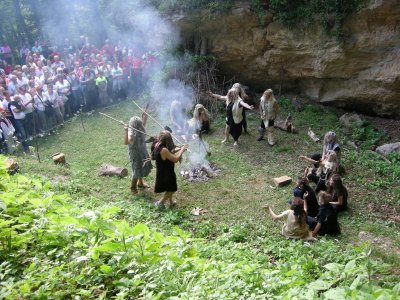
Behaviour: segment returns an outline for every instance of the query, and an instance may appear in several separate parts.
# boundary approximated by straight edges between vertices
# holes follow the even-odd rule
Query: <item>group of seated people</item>
[[[330,131],[325,134],[322,154],[315,154],[310,157],[304,156],[299,157],[315,165],[311,168],[306,168],[303,175],[298,178],[296,186],[293,191],[294,198],[289,201],[290,208],[277,216],[269,205],[262,206],[267,209],[274,220],[284,220],[285,223],[282,229],[282,234],[288,238],[295,238],[313,241],[317,235],[336,235],[340,234],[340,228],[337,217],[338,213],[347,210],[348,191],[343,184],[339,174],[340,166],[340,147],[335,132]],[[315,183],[315,188],[310,187],[310,182]]]
[[[130,92],[138,92],[142,91],[143,70],[156,63],[155,57],[149,52],[135,46],[125,47],[120,43],[113,45],[106,39],[104,46],[99,49],[89,43],[87,37],[82,36],[75,47],[67,39],[63,47],[42,47],[37,42],[32,48],[24,47],[24,55],[19,60],[24,64],[16,65],[7,64],[8,68],[0,69],[0,153],[13,153],[20,142],[24,152],[29,152],[29,142],[35,137],[40,137],[52,133],[55,128],[63,123],[65,119],[84,111],[90,111],[95,107],[108,105],[116,101],[125,99]]]

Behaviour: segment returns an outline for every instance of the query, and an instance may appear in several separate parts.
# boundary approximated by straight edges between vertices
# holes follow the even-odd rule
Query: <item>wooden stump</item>
[[[52,158],[55,164],[66,164],[65,154],[61,153],[56,153],[54,154],[53,154]]]
[[[278,187],[286,185],[291,183],[292,179],[291,177],[284,175],[286,176],[284,176],[273,178],[273,180],[276,186],[278,186]]]
[[[5,161],[5,165],[7,172],[11,175],[12,175],[19,171],[19,166],[17,162],[13,159],[10,158]]]
[[[98,172],[98,175],[101,176],[117,176],[122,178],[127,176],[128,175],[128,171],[126,168],[118,167],[113,166],[108,164],[103,164],[100,168]]]

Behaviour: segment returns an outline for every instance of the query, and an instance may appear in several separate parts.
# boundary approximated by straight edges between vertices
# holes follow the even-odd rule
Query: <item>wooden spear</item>
[[[132,100],[135,105],[145,114],[148,116],[164,130],[164,126],[161,124],[154,118],[148,113],[143,109],[133,100]],[[182,141],[176,137],[176,136],[171,133],[172,138],[174,138],[178,143],[182,144]],[[188,152],[190,152],[189,150]]]
[[[126,124],[122,121],[116,119],[104,113],[99,112],[99,114],[100,114],[121,124],[122,125],[126,126],[128,124]],[[133,130],[146,135],[150,137],[154,137],[144,132],[130,126],[127,126]]]

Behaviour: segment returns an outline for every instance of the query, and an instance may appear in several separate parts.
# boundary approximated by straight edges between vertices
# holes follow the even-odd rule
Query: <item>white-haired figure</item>
[[[208,110],[201,104],[196,104],[196,105],[193,112],[193,118],[188,121],[189,127],[191,133],[196,133],[200,134],[204,133],[208,133],[210,129],[210,118]]]
[[[129,158],[131,163],[132,173],[131,191],[134,195],[138,193],[138,188],[146,188],[150,187],[143,181],[143,178],[149,175],[152,168],[150,157],[147,150],[146,146],[145,125],[148,117],[144,114],[142,118],[135,116],[130,119],[128,125],[125,126],[125,136],[124,141],[125,145],[128,145],[129,154]],[[138,131],[134,130],[137,129]]]
[[[274,127],[274,123],[278,113],[279,109],[278,103],[275,98],[271,89],[267,89],[263,94],[260,100],[260,104],[261,124],[259,130],[259,136],[257,140],[260,141],[264,138],[265,131],[267,131],[268,144],[272,146],[275,145],[274,134],[273,135]]]
[[[236,89],[238,93],[240,98],[245,102],[247,103],[247,101],[249,98],[249,97],[246,93],[242,84],[238,83],[235,83],[232,85],[232,89]],[[248,134],[247,127],[246,113],[246,109],[243,109],[242,112],[242,118],[243,116],[242,125],[244,133]]]

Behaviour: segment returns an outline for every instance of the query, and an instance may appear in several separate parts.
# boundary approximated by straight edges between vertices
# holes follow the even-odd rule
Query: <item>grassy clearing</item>
[[[97,114],[83,117],[85,132],[78,117],[64,125],[56,135],[40,140],[40,152],[43,162],[39,164],[34,156],[18,157],[23,174],[48,177],[60,192],[68,192],[74,197],[75,204],[86,209],[95,209],[115,205],[122,209],[121,217],[133,224],[137,222],[144,222],[167,228],[172,225],[178,225],[182,228],[190,230],[200,237],[216,237],[226,232],[233,232],[238,242],[255,241],[263,230],[266,238],[279,234],[281,224],[274,224],[265,212],[260,209],[261,204],[267,202],[271,204],[276,212],[287,209],[287,200],[291,198],[293,185],[282,188],[275,188],[272,182],[273,177],[287,175],[295,179],[307,165],[297,157],[302,154],[312,154],[320,151],[321,145],[313,143],[308,137],[306,132],[309,126],[321,137],[327,130],[335,129],[340,132],[337,115],[333,109],[316,106],[306,106],[302,112],[294,112],[287,103],[283,101],[282,118],[290,111],[294,118],[294,123],[301,133],[292,136],[281,131],[276,131],[278,145],[272,148],[264,141],[256,142],[256,129],[259,123],[258,116],[252,113],[248,114],[250,135],[243,135],[239,147],[235,148],[230,144],[220,144],[223,134],[223,117],[217,115],[213,124],[214,132],[205,138],[210,145],[212,153],[210,160],[223,170],[221,176],[204,183],[189,183],[178,176],[177,210],[160,212],[152,207],[152,203],[156,196],[150,190],[133,197],[129,192],[130,178],[97,177],[97,170],[103,162],[129,168],[127,149],[123,144],[123,130],[121,126]],[[343,182],[349,187],[350,200],[350,210],[339,217],[343,234],[338,240],[344,247],[349,243],[357,243],[359,231],[368,231],[377,236],[390,238],[391,244],[387,251],[381,249],[376,245],[374,255],[392,264],[398,257],[394,251],[400,247],[400,238],[397,223],[392,219],[388,218],[388,214],[396,214],[400,209],[399,177],[393,177],[396,165],[373,168],[384,164],[374,157],[369,157],[371,166],[361,163],[367,154],[343,147],[343,163],[347,172]],[[138,112],[129,100],[103,110],[111,115],[126,121]],[[69,168],[54,165],[50,157],[55,152],[65,152]],[[200,217],[191,217],[190,212],[193,207],[203,207],[210,211],[207,215]],[[149,120],[148,133],[157,134],[159,128]],[[388,208],[381,211],[374,209],[384,202]],[[150,184],[154,183],[154,171],[147,180]],[[398,277],[398,269],[393,275]],[[175,170],[179,173],[179,165]]]

